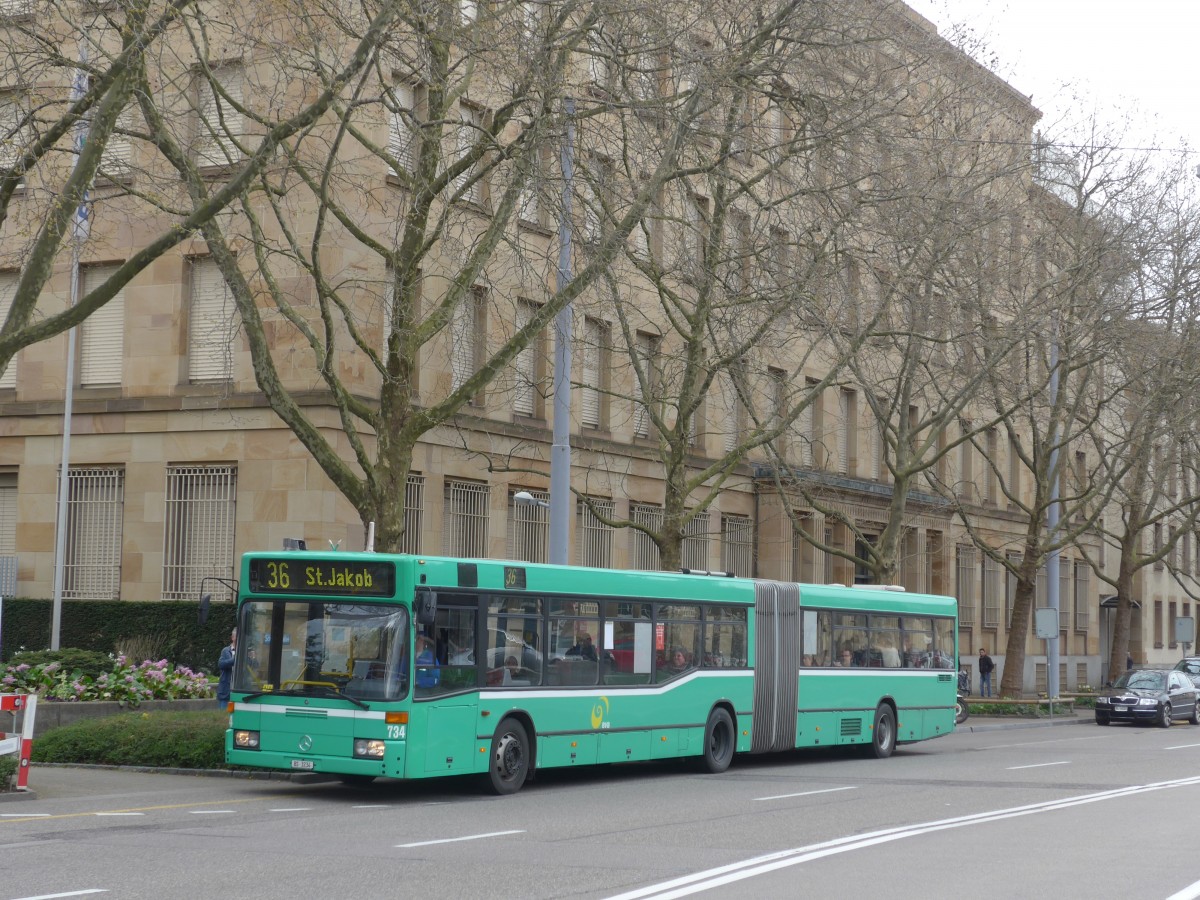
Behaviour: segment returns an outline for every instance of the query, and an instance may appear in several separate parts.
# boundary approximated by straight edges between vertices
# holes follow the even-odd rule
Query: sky
[[[1082,111],[1082,104],[1068,102],[1061,86],[1070,82],[1104,121],[1117,122],[1127,113],[1135,118],[1122,143],[1178,150],[1185,146],[1200,151],[1200,100],[1195,94],[1197,60],[1200,55],[1200,0],[905,0],[909,6],[934,23],[945,37],[955,24],[965,25],[985,41],[998,61],[998,67],[989,66],[1021,93],[1032,96],[1034,106],[1043,112],[1042,124],[1049,127],[1064,116]],[[1200,167],[1200,152],[1189,154],[1193,168]]]

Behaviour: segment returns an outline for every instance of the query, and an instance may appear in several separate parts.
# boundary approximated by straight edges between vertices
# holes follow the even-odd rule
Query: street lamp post
[[[553,441],[551,448],[549,562],[565,566],[568,560],[571,455],[570,440],[571,398],[570,376],[572,363],[571,342],[573,319],[573,304],[567,303],[555,317],[555,339]],[[570,97],[564,99],[565,135],[561,150],[561,164],[563,180],[559,226],[559,255],[556,288],[561,295],[570,281],[572,243],[571,210],[573,172],[574,102]]]

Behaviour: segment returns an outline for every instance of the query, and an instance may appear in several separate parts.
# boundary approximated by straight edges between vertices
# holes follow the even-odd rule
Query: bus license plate
[[[294,769],[312,770],[314,766],[314,762],[310,760],[293,759],[290,766]]]

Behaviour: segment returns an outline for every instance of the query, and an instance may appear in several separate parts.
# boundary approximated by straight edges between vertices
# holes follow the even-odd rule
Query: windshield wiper
[[[314,695],[344,700],[348,701],[365,710],[371,710],[368,705],[353,697],[342,693],[335,689],[324,686],[309,686],[302,689],[292,689],[284,691],[258,691],[245,695],[242,699],[246,701],[263,696],[309,696]]]

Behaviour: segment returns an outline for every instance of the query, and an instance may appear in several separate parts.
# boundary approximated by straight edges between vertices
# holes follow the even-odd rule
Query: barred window
[[[1059,623],[1060,631],[1064,632],[1070,627],[1070,605],[1067,598],[1072,597],[1071,586],[1072,562],[1068,557],[1061,556],[1059,566]]]
[[[404,531],[399,550],[403,553],[416,554],[420,553],[420,542],[422,522],[424,479],[423,475],[410,473],[407,478],[405,491],[404,510]]]
[[[578,513],[577,532],[577,559],[579,565],[591,567],[612,567],[613,538],[615,529],[601,522],[589,507],[588,503],[581,500],[577,506]],[[615,515],[614,503],[611,499],[587,498],[601,515],[611,518]]]
[[[488,536],[488,508],[489,486],[483,483],[448,480],[445,485],[444,496],[444,511],[443,546],[445,555],[480,558],[487,556]]]
[[[116,467],[73,467],[68,470],[66,538],[63,568],[63,596],[67,599],[119,599],[123,509],[124,469]]]
[[[509,492],[507,527],[507,555],[509,559],[533,562],[547,562],[548,556],[549,516],[548,512],[549,494],[540,490],[514,489]],[[518,502],[514,495],[522,490],[532,496],[536,502]]]
[[[166,471],[163,599],[193,599],[199,595],[202,578],[209,577],[233,578],[236,486],[237,467],[226,465],[169,465]]]
[[[632,530],[632,568],[640,570],[658,570],[660,566],[660,556],[658,547],[646,533],[636,528]],[[633,503],[630,509],[631,520],[636,524],[641,524],[655,532],[661,531],[663,521],[663,511],[661,507],[647,504]]]
[[[976,578],[975,547],[968,545],[958,545],[956,549],[956,587],[959,611],[959,621],[962,626],[973,626],[975,622],[975,586]]]
[[[723,571],[730,572],[740,577],[750,577],[753,572],[753,527],[751,517],[736,515],[723,515],[721,520],[722,526],[721,567]]]
[[[999,625],[1004,586],[1002,576],[1002,567],[1000,563],[989,555],[985,555],[983,561],[983,628],[997,628]]]
[[[709,566],[708,556],[710,511],[706,510],[691,518],[684,527],[684,533],[681,549],[681,565],[686,568],[700,570],[708,570]]]
[[[1087,633],[1089,626],[1089,580],[1090,572],[1088,564],[1083,561],[1076,561],[1074,565],[1075,582],[1074,589],[1075,617],[1075,631],[1083,633]]]

